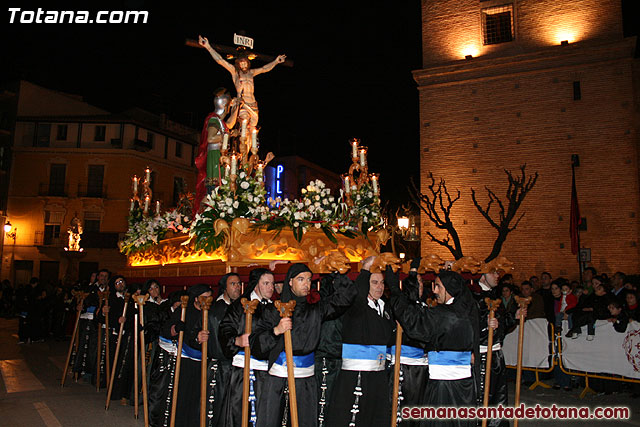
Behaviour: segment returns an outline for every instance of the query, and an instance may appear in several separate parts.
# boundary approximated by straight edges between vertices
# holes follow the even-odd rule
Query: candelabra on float
[[[379,173],[368,173],[367,153],[368,148],[360,145],[360,140],[356,138],[352,138],[349,142],[351,147],[351,152],[352,164],[347,173],[341,175],[345,197],[347,204],[351,206],[353,204],[352,195],[358,191],[364,185],[370,185],[374,196],[379,197],[380,193],[379,178]]]
[[[130,212],[133,212],[136,207],[136,203],[138,209],[142,209],[144,215],[148,215],[152,201],[153,192],[151,188],[151,169],[147,166],[145,170],[144,180],[140,183],[140,179],[136,174],[132,178],[132,197],[130,200]],[[161,206],[161,202],[157,199],[155,206],[155,214],[160,216]],[[142,199],[140,198],[139,189],[140,185],[142,186]]]

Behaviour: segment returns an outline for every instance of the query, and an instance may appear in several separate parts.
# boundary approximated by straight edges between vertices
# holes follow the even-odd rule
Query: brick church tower
[[[426,192],[429,172],[437,179],[445,178],[449,190],[460,189],[461,197],[452,210],[452,217],[461,241],[464,254],[483,260],[490,252],[497,233],[473,206],[471,188],[475,189],[482,206],[488,202],[485,185],[503,199],[507,188],[506,168],[517,174],[520,165],[526,163],[528,174],[539,173],[538,181],[520,208],[526,214],[516,230],[509,234],[501,253],[516,263],[516,280],[548,270],[553,276],[578,277],[577,257],[572,254],[570,237],[571,161],[573,153],[579,156],[580,166],[576,168],[576,180],[582,218],[586,218],[586,230],[581,232],[581,247],[591,248],[591,265],[604,272],[624,271],[629,274],[639,272],[640,205],[638,153],[638,74],[640,70],[634,57],[636,38],[623,38],[621,0],[511,0],[440,0],[422,2],[423,69],[414,72],[420,94],[421,172],[421,189]],[[423,254],[437,253],[444,259],[452,259],[450,252],[424,235],[426,231],[444,237],[422,214]],[[494,202],[493,214],[498,216]]]

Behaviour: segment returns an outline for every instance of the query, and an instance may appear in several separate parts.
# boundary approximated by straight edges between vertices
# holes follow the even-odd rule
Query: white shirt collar
[[[444,304],[448,305],[452,304],[454,301],[454,297],[452,297]]]
[[[231,301],[226,298],[226,294],[224,293],[223,293],[215,300],[218,301],[222,299],[227,305],[230,305],[231,303]]]
[[[483,291],[491,291],[492,289],[492,288],[485,284],[481,281],[478,281],[479,285]]]
[[[252,300],[256,299],[260,301],[265,300],[270,303],[271,302],[273,302],[270,299],[266,298],[262,298],[257,294],[255,290],[253,290],[250,296],[250,300]]]
[[[383,300],[378,298],[377,302],[378,306],[376,306],[376,302],[368,296],[367,298],[368,302],[368,306],[372,308],[377,311],[380,316],[383,316],[384,312],[384,308],[385,304]]]

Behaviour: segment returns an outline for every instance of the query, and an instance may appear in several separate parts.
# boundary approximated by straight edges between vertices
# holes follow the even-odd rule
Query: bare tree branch
[[[520,215],[516,221],[511,225],[523,201],[528,193],[534,186],[539,176],[538,172],[531,176],[527,177],[526,172],[526,164],[520,166],[520,172],[519,176],[515,176],[511,171],[505,169],[508,181],[508,187],[505,195],[505,199],[504,203],[491,189],[485,187],[488,194],[489,201],[484,209],[477,200],[475,190],[471,188],[471,194],[474,205],[480,213],[498,233],[491,252],[485,260],[486,263],[497,257],[501,250],[502,246],[510,232],[516,229],[525,214]],[[494,201],[498,207],[497,220],[490,210]]]
[[[456,259],[462,258],[463,254],[459,237],[451,218],[451,211],[453,206],[460,198],[460,191],[456,189],[457,193],[453,199],[446,186],[445,180],[441,178],[437,185],[433,174],[429,173],[430,182],[427,186],[428,193],[424,194],[417,188],[413,180],[410,181],[411,185],[409,192],[413,201],[426,215],[430,222],[434,224],[436,228],[447,232],[446,238],[438,238],[431,232],[426,233],[432,241],[448,249]]]

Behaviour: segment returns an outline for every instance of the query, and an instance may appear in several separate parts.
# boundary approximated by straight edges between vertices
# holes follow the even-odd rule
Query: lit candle
[[[133,211],[134,210],[135,202],[133,198],[131,199],[130,200],[130,211]]]
[[[261,161],[259,161],[256,166],[256,174],[259,179],[262,180],[263,176],[264,163]]]
[[[236,175],[237,173],[237,156],[234,152],[231,157],[231,169],[230,171],[231,175]]]
[[[350,143],[352,147],[352,158],[354,159],[358,158],[358,148],[359,140],[356,138],[352,138],[350,141]]]
[[[158,199],[156,202],[156,215],[160,215],[161,205],[161,203]]]
[[[228,178],[230,174],[230,166],[229,164],[225,164],[225,178]]]
[[[149,195],[145,196],[144,208],[144,212],[145,214],[148,213],[150,201],[150,197],[148,196]]]
[[[137,193],[138,189],[138,180],[139,180],[137,176],[135,174],[132,179],[133,181],[133,192],[136,193]]]
[[[149,167],[148,166],[145,170],[145,175],[147,183],[148,182],[150,182],[151,171]]]
[[[228,145],[229,135],[228,133],[224,133],[223,137],[222,146],[222,150],[223,152],[228,150]]]
[[[374,195],[379,195],[379,191],[378,180],[379,176],[377,173],[373,173],[370,177],[372,185]]]
[[[350,194],[351,190],[349,180],[349,176],[345,174],[344,176],[343,174],[343,181],[345,192],[347,195]]]
[[[247,120],[245,119],[242,120],[241,133],[241,137],[242,139],[246,138],[247,124]]]
[[[367,149],[366,147],[361,147],[360,149],[359,147],[360,161],[360,166],[364,168],[364,166],[365,168],[367,163],[366,159]]]
[[[252,136],[252,149],[256,150],[258,149],[257,138],[257,131],[254,127],[251,132]]]

